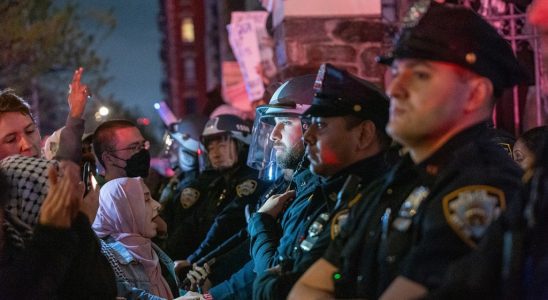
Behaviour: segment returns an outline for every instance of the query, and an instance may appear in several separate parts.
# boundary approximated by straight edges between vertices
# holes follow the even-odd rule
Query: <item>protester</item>
[[[535,155],[540,149],[548,140],[548,126],[542,126],[540,127],[533,128],[523,133],[516,142],[514,146],[513,153],[514,159],[520,166],[524,170],[532,170],[535,163]]]
[[[101,188],[99,210],[93,226],[94,231],[104,241],[103,250],[116,273],[118,285],[118,296],[130,299],[146,299],[153,298],[150,294],[167,299],[171,299],[178,296],[177,279],[173,270],[173,263],[165,253],[150,240],[157,235],[157,224],[152,220],[158,216],[160,204],[151,198],[150,192],[141,178],[134,178],[124,177],[110,180]],[[124,289],[129,282],[131,289]]]
[[[40,134],[27,102],[17,95],[11,90],[7,89],[0,92],[0,160],[10,155],[20,154],[25,156],[38,157],[41,155],[40,146]],[[87,86],[81,82],[81,77],[83,73],[83,68],[80,68],[75,71],[71,84],[69,86],[69,93],[68,97],[69,111],[65,127],[60,136],[59,148],[56,154],[56,159],[67,159],[79,164],[81,159],[81,145],[80,140],[84,131],[84,121],[82,118],[89,94]]]
[[[62,161],[59,172],[56,165],[51,162],[31,157],[13,156],[1,162],[2,179],[0,203],[2,208],[0,212],[1,227],[0,256],[0,293],[4,299],[113,299],[116,294],[114,275],[107,261],[100,253],[97,239],[91,230],[88,218],[83,212],[82,193],[77,165]],[[42,180],[46,175],[48,171],[49,183]],[[11,204],[14,209],[10,209],[7,205],[16,200],[16,205]]]

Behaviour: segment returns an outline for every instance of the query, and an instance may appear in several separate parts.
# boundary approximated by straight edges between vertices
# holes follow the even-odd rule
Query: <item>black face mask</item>
[[[148,176],[150,165],[150,154],[148,150],[142,149],[137,153],[130,157],[129,159],[125,160],[126,164],[124,168],[127,177],[140,177],[145,178]],[[116,157],[117,158],[123,160],[123,159]],[[120,166],[114,165],[118,167]]]

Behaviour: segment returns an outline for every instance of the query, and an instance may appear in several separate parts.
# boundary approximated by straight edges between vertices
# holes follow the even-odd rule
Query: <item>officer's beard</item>
[[[295,170],[299,165],[304,155],[304,145],[300,141],[290,146],[280,157],[277,157],[277,164],[283,169],[288,169]]]

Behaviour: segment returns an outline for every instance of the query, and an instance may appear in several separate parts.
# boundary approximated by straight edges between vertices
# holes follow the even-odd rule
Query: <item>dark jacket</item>
[[[348,202],[352,199],[334,197],[340,190],[349,175],[357,176],[356,185],[350,189],[357,189],[361,186],[365,186],[380,177],[387,169],[383,153],[356,163],[343,170],[321,185],[321,195],[328,211],[318,210],[311,217],[312,222],[307,222],[305,226],[307,233],[305,239],[297,238],[293,244],[293,253],[284,263],[281,273],[271,272],[265,272],[258,275],[255,281],[253,291],[253,299],[281,299],[286,298],[293,285],[316,260],[322,256],[328,246],[334,231],[331,225],[335,222],[334,226],[342,226],[336,222],[345,219],[349,208]]]
[[[35,228],[33,236],[25,245],[24,249],[14,247],[11,241],[7,240],[1,255],[0,262],[0,294],[3,299],[114,299],[116,295],[116,286],[113,272],[104,256],[100,252],[99,241],[92,230],[87,217],[80,213],[70,229],[59,229],[38,224]]]

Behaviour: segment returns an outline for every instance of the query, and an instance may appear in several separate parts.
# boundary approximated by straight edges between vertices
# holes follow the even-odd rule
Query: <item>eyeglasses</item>
[[[110,152],[129,151],[133,153],[136,153],[142,150],[143,149],[148,150],[150,147],[150,142],[148,141],[144,141],[144,142],[130,146],[125,148],[112,150],[108,151]]]

